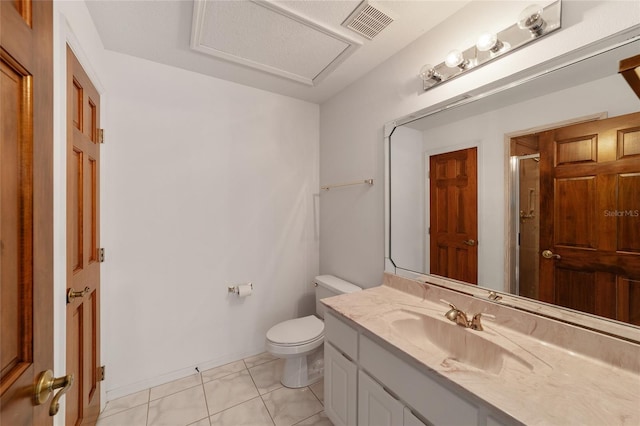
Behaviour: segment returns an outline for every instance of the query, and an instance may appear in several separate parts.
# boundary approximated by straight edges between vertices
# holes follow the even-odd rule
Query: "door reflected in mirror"
[[[637,53],[640,43],[636,40],[491,96],[404,123],[394,129],[389,139],[389,258],[396,268],[449,278],[640,326],[640,213],[640,158],[640,100],[617,71],[620,60]],[[477,202],[468,200],[469,162],[444,160],[470,149],[477,154]],[[477,264],[477,271],[468,273],[462,265]],[[468,217],[474,210],[477,229]]]

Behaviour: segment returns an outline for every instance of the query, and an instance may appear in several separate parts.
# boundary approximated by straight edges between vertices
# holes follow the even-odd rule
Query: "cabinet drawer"
[[[329,312],[325,312],[325,339],[333,344],[337,348],[353,360],[357,360],[358,348],[358,335],[357,331],[340,320],[335,316]]]
[[[409,405],[418,413],[435,426],[446,425],[453,425],[458,426],[478,424],[478,410],[475,405],[460,397],[412,366],[403,361],[364,335],[360,335],[360,365]]]

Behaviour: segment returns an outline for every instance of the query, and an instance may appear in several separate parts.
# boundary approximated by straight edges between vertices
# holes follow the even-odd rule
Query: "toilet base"
[[[280,382],[287,388],[300,388],[308,386],[319,381],[323,377],[324,369],[323,344],[305,356],[289,358],[285,358],[284,371]]]

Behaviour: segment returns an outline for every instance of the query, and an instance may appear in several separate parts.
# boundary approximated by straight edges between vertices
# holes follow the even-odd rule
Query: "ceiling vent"
[[[395,20],[385,13],[370,4],[365,0],[360,4],[348,18],[344,21],[342,25],[370,40],[380,33],[385,28]]]

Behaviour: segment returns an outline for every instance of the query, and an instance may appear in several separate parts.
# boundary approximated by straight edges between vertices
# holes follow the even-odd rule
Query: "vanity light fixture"
[[[561,24],[561,0],[557,0],[544,7],[537,5],[530,5],[520,13],[516,22],[507,28],[497,33],[489,32],[481,34],[475,45],[465,50],[454,49],[449,52],[443,62],[434,66],[428,64],[423,66],[420,71],[419,76],[423,82],[423,90],[427,90],[457,76],[480,66],[503,55],[511,52],[560,28]]]

